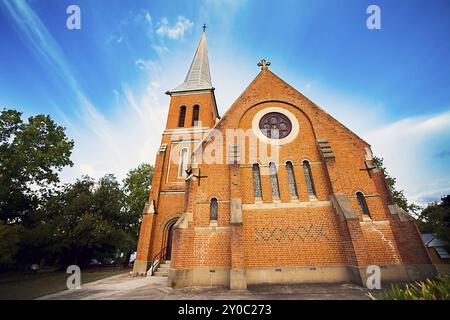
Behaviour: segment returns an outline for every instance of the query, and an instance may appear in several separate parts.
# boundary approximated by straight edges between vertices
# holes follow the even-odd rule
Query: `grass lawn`
[[[0,300],[25,300],[32,299],[67,289],[66,284],[67,278],[71,275],[64,272],[55,272],[35,275],[33,274],[0,274]],[[130,272],[126,269],[118,269],[114,270],[106,270],[81,273],[81,281],[82,285],[91,282],[115,275],[121,274]]]

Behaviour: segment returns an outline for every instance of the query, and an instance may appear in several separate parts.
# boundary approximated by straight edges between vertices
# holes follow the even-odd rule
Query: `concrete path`
[[[167,286],[167,278],[163,277],[131,277],[126,274],[107,278],[83,285],[80,290],[67,290],[39,298],[46,300],[155,300],[226,300],[230,299],[243,300],[258,300],[262,299],[269,300],[289,299],[300,300],[367,300],[367,295],[368,290],[359,286],[352,284],[313,284],[291,285],[287,286],[281,285],[264,285],[252,287],[245,291],[231,291],[225,288],[206,288],[195,287],[180,289],[173,289]]]

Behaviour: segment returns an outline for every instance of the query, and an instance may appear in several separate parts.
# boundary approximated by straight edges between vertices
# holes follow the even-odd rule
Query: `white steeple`
[[[201,39],[186,77],[183,83],[174,89],[170,91],[170,93],[183,92],[187,91],[208,90],[213,89],[211,81],[207,47],[206,44],[206,37],[205,30],[206,26],[204,26],[204,30],[202,33]]]

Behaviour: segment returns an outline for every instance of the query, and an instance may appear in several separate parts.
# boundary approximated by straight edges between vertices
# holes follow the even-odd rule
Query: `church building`
[[[170,97],[166,125],[157,154],[149,200],[143,212],[134,273],[140,275],[167,274],[169,285],[176,288],[190,286],[223,286],[240,290],[256,284],[271,284],[351,282],[364,285],[374,265],[381,269],[381,282],[418,280],[436,274],[414,220],[394,203],[383,174],[375,165],[370,145],[271,71],[269,62],[263,59],[258,65],[261,71],[223,116],[219,115],[210,73],[205,30],[184,82],[167,93]]]

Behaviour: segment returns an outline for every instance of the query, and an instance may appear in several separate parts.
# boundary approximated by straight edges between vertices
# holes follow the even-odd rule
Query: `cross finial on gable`
[[[263,59],[256,65],[262,68],[261,69],[261,70],[268,69],[268,68],[271,64],[270,62],[265,59]]]
[[[203,32],[205,32],[207,27],[205,23],[202,28],[203,28]]]

